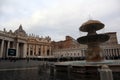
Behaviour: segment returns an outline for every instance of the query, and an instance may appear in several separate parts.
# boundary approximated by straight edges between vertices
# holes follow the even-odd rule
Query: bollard
[[[72,65],[68,65],[67,69],[68,67],[68,79],[71,80],[71,77]]]
[[[51,65],[50,68],[50,76],[52,80],[55,80],[56,75],[55,66],[56,65]]]
[[[102,65],[102,67],[103,68],[99,69],[100,75],[100,80],[113,80],[113,76],[112,71],[108,66],[109,65]]]

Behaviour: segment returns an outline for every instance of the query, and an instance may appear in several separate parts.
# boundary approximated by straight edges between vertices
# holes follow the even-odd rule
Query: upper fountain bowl
[[[81,27],[80,26],[79,30],[85,32],[94,31],[92,30],[96,31],[101,29],[104,28],[104,24],[97,20],[88,20],[87,22],[83,23]]]

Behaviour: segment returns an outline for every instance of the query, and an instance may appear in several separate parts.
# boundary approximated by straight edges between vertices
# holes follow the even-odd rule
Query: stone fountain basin
[[[84,44],[96,42],[101,42],[99,43],[104,42],[108,40],[109,40],[109,36],[106,34],[98,34],[94,35],[90,35],[81,37],[76,40],[81,44]]]
[[[106,65],[108,65],[113,72],[117,72],[120,73],[120,60],[103,60],[105,61],[97,62],[93,62],[79,61],[72,61],[62,62],[58,62],[54,64],[56,71],[57,72],[68,72],[68,70],[69,70],[74,73],[80,73],[81,74],[82,73],[83,74],[87,72],[91,72],[89,73],[94,72],[96,73],[94,74],[98,73],[98,72],[101,67],[101,66]]]
[[[85,60],[83,61],[73,61],[59,62],[55,63],[55,65],[64,65],[68,66],[66,65],[77,66],[84,66],[89,65],[93,66],[94,64],[94,66],[99,65],[104,65],[102,64],[111,65],[120,65],[120,60],[106,60],[99,62],[86,62]]]

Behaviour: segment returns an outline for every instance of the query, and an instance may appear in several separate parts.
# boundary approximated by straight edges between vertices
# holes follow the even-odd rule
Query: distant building
[[[13,32],[11,31],[13,30],[8,31],[7,32],[5,28],[3,31],[0,31],[0,58],[7,58],[11,57],[20,58],[24,58],[28,57],[32,58],[47,57],[47,58],[52,57],[58,58],[63,57],[76,57],[85,58],[85,53],[87,49],[87,46],[85,45],[80,44],[73,38],[69,36],[66,36],[66,39],[63,41],[57,41],[59,42],[52,41],[51,43],[51,38],[49,36],[44,38],[37,35],[37,36],[33,34],[29,34],[29,36],[23,29],[21,24],[18,29]],[[101,44],[102,49],[102,53],[107,59],[116,58],[120,57],[120,44],[118,44],[116,33],[117,32],[108,32],[110,33],[105,33],[107,34],[111,37],[110,38],[107,42]],[[8,55],[9,51],[9,49],[14,49],[16,53],[14,56],[10,56]]]
[[[8,33],[5,28],[4,31],[0,31],[0,58],[14,57],[19,58],[33,57],[40,56],[51,56],[51,38],[49,37],[45,37],[45,38],[37,36],[33,35],[35,34],[27,35],[25,31],[23,29],[21,24],[18,29],[13,32],[12,31],[11,29]],[[15,49],[16,51],[16,55],[14,56],[9,56],[8,54],[8,50],[10,49]]]
[[[59,57],[79,57],[83,58],[85,57],[85,53],[87,49],[87,46],[85,45],[79,44],[76,40],[69,36],[66,36],[66,39],[64,41],[52,42],[53,48],[53,50],[52,51],[54,56]],[[108,34],[110,37],[110,39],[104,43],[101,44],[102,51],[102,55],[106,56],[104,57],[108,59],[114,58],[116,58],[120,57],[120,44],[118,44],[116,33],[117,32],[110,32],[105,34]]]

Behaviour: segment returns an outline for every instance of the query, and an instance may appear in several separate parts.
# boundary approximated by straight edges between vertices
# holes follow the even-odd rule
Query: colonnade
[[[0,58],[14,57],[22,58],[25,57],[26,53],[25,55],[26,51],[26,46],[25,48],[26,44],[25,43],[17,42],[15,43],[14,39],[13,41],[8,40],[0,39]],[[11,49],[15,49],[16,51],[16,56],[9,56],[8,54],[8,50]]]
[[[104,49],[104,56],[112,57],[113,56],[120,56],[120,48],[114,48],[112,49]]]
[[[47,45],[42,45],[30,44],[18,42],[14,43],[14,41],[12,41],[2,40],[1,38],[0,43],[0,58],[4,58],[11,57],[11,56],[8,56],[8,49],[15,49],[16,51],[16,56],[14,56],[12,57],[23,58],[30,56],[28,57],[42,56],[51,56],[51,46]]]
[[[85,57],[85,54],[87,49],[86,48],[78,49],[80,48],[76,49],[66,49],[56,50],[53,52],[54,56],[57,56],[55,57],[62,55],[63,55],[63,57],[69,56],[74,57]],[[113,48],[102,48],[104,49],[100,52],[104,55],[103,56],[111,58],[109,57],[120,57],[120,48],[119,47],[115,47]],[[72,54],[72,55],[71,56],[71,54]]]
[[[27,44],[27,55],[25,55],[29,57],[42,56],[51,56],[51,46],[47,45],[43,45],[33,44]]]
[[[70,49],[65,49],[57,50],[53,51],[53,55],[56,57],[62,57],[60,56],[65,57],[85,57],[85,55],[86,49],[82,48],[83,49],[79,49],[69,48]]]

